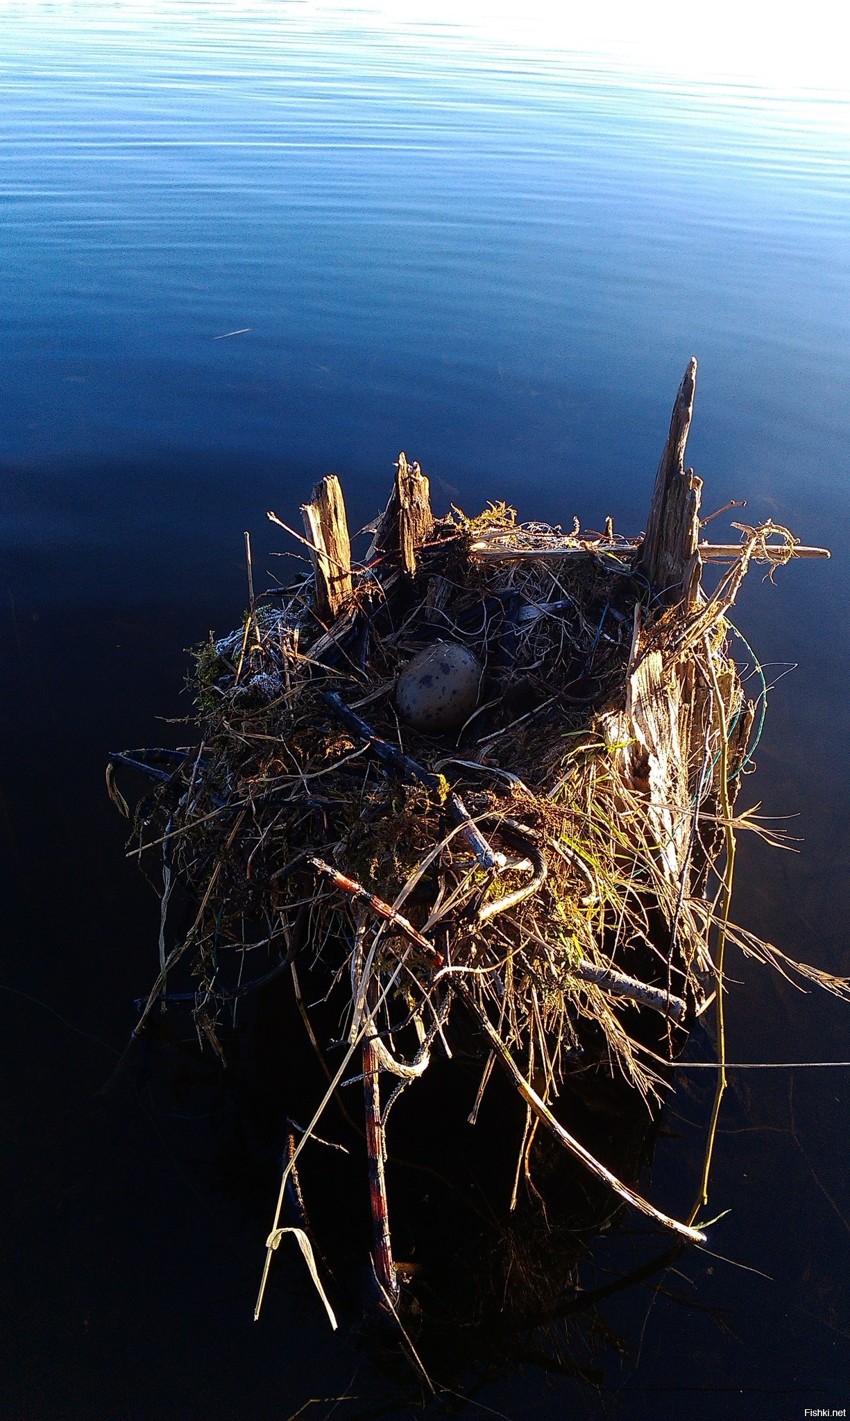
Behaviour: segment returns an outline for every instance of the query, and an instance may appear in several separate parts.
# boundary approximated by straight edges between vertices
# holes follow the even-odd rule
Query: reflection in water
[[[319,1266],[345,1333],[350,1330],[398,1406],[427,1394],[474,1395],[491,1379],[524,1364],[586,1384],[602,1385],[619,1353],[632,1347],[605,1314],[609,1298],[652,1287],[677,1263],[684,1249],[665,1235],[635,1227],[607,1190],[545,1137],[535,1136],[527,1174],[519,1167],[527,1145],[523,1110],[508,1082],[494,1076],[473,1129],[468,1118],[479,1085],[483,1061],[469,1040],[450,1063],[436,1061],[410,1102],[402,1102],[394,1115],[388,1172],[403,1286],[398,1310],[399,1326],[382,1312],[368,1264],[370,1248],[365,1154],[356,1088],[330,1107],[318,1141],[302,1156],[297,1187],[289,1189],[283,1223],[309,1229]],[[160,1122],[161,1143],[184,1156],[189,1138],[194,1152],[205,1139],[205,1190],[223,1194],[259,1223],[280,1167],[324,1083],[288,990],[269,989],[234,1032],[224,1032],[229,1071],[199,1057],[187,1013],[173,1007],[135,1047],[109,1085],[112,1099],[133,1098]],[[586,1144],[626,1182],[638,1182],[651,1155],[659,1120],[622,1081],[597,1073],[569,1083],[560,1098],[560,1112]],[[357,1380],[360,1402],[383,1391],[366,1368]],[[276,1276],[271,1291],[292,1286]],[[508,1207],[519,1180],[516,1210]]]
[[[497,1083],[489,1112],[472,1131],[453,1130],[448,1100],[435,1101],[434,1118],[442,1123],[433,1157],[450,1180],[429,1178],[402,1197],[398,1220],[416,1244],[415,1265],[400,1299],[400,1317],[421,1365],[434,1386],[473,1391],[485,1377],[523,1362],[599,1385],[604,1381],[615,1342],[600,1306],[609,1292],[623,1290],[663,1269],[680,1250],[660,1236],[653,1241],[654,1259],[638,1268],[635,1279],[617,1268],[601,1287],[592,1284],[598,1238],[616,1236],[620,1222],[630,1227],[609,1191],[564,1157],[556,1145],[536,1134],[523,1169],[519,1161],[527,1146],[520,1112]],[[636,1183],[649,1153],[658,1120],[624,1088],[613,1088],[609,1079],[565,1091],[560,1110],[573,1132],[626,1183]],[[513,1214],[506,1207],[519,1178],[518,1203]],[[414,1198],[427,1192],[427,1212]]]

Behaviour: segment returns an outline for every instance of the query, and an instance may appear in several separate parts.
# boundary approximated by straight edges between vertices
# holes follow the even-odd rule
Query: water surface
[[[752,577],[738,623],[779,680],[745,799],[786,815],[804,842],[795,856],[744,847],[737,915],[791,953],[846,972],[846,572],[850,213],[848,97],[836,91],[776,88],[722,73],[693,81],[606,53],[440,21],[391,22],[377,10],[294,4],[229,7],[189,3],[158,9],[104,4],[7,6],[0,70],[3,338],[0,540],[3,562],[5,963],[4,1052],[17,1082],[11,1179],[14,1416],[290,1415],[310,1398],[344,1394],[357,1364],[348,1345],[328,1336],[293,1270],[260,1329],[249,1320],[267,1212],[246,1218],[217,1174],[212,1075],[179,1106],[141,1069],[116,1137],[115,1107],[96,1096],[154,970],[158,905],[122,858],[122,829],[101,788],[106,749],[161,738],[157,717],[182,714],[183,647],[239,620],[245,596],[241,530],[252,528],[258,560],[283,546],[264,511],[293,521],[314,480],[332,468],[343,477],[354,524],[382,506],[399,448],[430,473],[438,509],[504,497],[528,516],[641,530],[672,400],[689,355],[701,360],[690,460],[706,480],[706,509],[746,496],[748,521],[773,516],[838,556],[780,572],[775,588]],[[712,1202],[733,1212],[711,1235],[717,1255],[691,1255],[664,1289],[622,1301],[623,1363],[607,1355],[602,1396],[525,1372],[491,1384],[480,1399],[510,1417],[562,1416],[569,1407],[622,1416],[785,1414],[846,1401],[850,1307],[846,1168],[847,1072],[735,1075],[718,1152]],[[745,1061],[850,1060],[848,1010],[739,962],[729,1054]],[[694,1186],[674,1140],[662,1144],[648,1189],[679,1210]]]

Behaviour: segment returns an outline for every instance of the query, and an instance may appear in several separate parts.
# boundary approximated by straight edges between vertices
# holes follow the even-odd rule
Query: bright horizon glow
[[[682,5],[681,0],[610,0],[593,11],[563,0],[441,0],[247,0],[67,0],[0,0],[0,16],[7,20],[97,28],[115,32],[130,26],[136,33],[149,19],[153,35],[173,25],[203,29],[259,21],[273,29],[333,34],[339,29],[402,36],[428,35],[435,49],[467,51],[478,41],[484,47],[529,57],[598,61],[623,74],[651,75],[687,83],[743,83],[773,92],[818,94],[850,101],[850,22],[833,0],[813,0],[793,6],[759,0],[713,0],[712,8]]]
[[[679,0],[608,0],[599,8],[558,3],[548,0],[380,0],[355,7],[367,23],[383,22],[393,27],[422,25],[454,28],[504,46],[605,59],[616,67],[694,81],[741,80],[774,90],[825,90],[850,97],[850,79],[847,59],[850,25],[832,0],[813,0],[802,6],[769,5],[762,0],[713,0],[711,7],[686,6]],[[337,8],[318,0],[303,7],[315,13]]]

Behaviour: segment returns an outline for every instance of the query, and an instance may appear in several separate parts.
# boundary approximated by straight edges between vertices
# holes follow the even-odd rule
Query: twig
[[[763,543],[759,549],[752,554],[752,561],[786,561],[790,558],[819,559],[831,559],[831,551],[825,548],[795,544],[791,545]],[[703,559],[721,561],[732,561],[739,557],[746,549],[746,544],[720,544],[698,543],[697,550]]]
[[[444,777],[434,774],[379,735],[335,692],[322,692],[322,698],[350,730],[368,742],[382,766],[403,778],[419,782],[442,798],[447,787]],[[508,861],[505,856],[494,852],[475,825],[460,796],[453,792],[447,796],[447,807],[450,815],[460,827],[482,868],[506,868]]]
[[[747,500],[737,500],[733,499],[728,501],[710,514],[700,519],[699,524],[699,529],[703,528],[717,517],[734,508],[742,508],[747,506]]]
[[[195,939],[195,934],[202,920],[211,897],[224,862],[224,856],[231,847],[244,822],[246,811],[242,810],[239,815],[232,829],[222,853],[217,860],[194,921],[183,941],[172,950],[161,970],[149,994],[145,1007],[133,1032],[133,1038],[137,1038],[141,1033],[148,1016],[155,1005],[168,974],[182,957]]]
[[[255,604],[252,557],[250,533],[247,529],[243,534],[246,558],[247,581],[248,585],[249,601],[249,608],[253,612]]]
[[[706,1242],[706,1233],[665,1214],[620,1180],[571,1135],[567,1132],[519,1069],[511,1053],[483,1010],[477,1004],[461,978],[454,978],[453,983],[465,1003],[485,1032],[498,1058],[514,1081],[523,1099],[571,1153],[581,1160],[594,1175],[605,1182],[621,1197],[641,1212],[693,1242]]]
[[[460,795],[456,792],[451,792],[448,797],[446,803],[450,818],[461,827],[462,832],[480,865],[484,870],[503,869],[508,865],[507,857],[498,851],[494,851],[475,824]]]
[[[721,746],[719,772],[719,795],[726,850],[726,859],[722,880],[722,899],[715,962],[719,1067],[698,1198],[691,1215],[692,1223],[701,1208],[708,1202],[708,1184],[721,1104],[727,1084],[725,1064],[726,1050],[724,988],[724,968],[727,927],[729,920],[734,876],[736,841],[732,822],[729,795],[728,728],[726,708],[720,689],[710,643],[707,636],[705,642],[707,667],[717,708]]]
[[[357,901],[361,901],[375,913],[396,928],[422,951],[434,966],[441,967],[444,960],[442,954],[401,914],[384,900],[372,893],[357,882],[317,857],[308,855],[306,861],[319,872],[330,878],[335,887]]]
[[[364,1038],[362,1051],[367,1155],[368,1162],[370,1209],[372,1217],[374,1250],[373,1258],[376,1277],[381,1288],[394,1301],[398,1298],[399,1284],[393,1259],[384,1164],[386,1155],[384,1125],[381,1109],[378,1053],[375,1038],[368,1035]],[[374,974],[370,974],[366,990],[366,1004],[370,1017],[377,1010],[378,984]]]
[[[116,762],[137,770],[158,782],[167,783],[172,782],[176,771],[164,771],[131,756],[120,752],[109,752],[109,763]]]
[[[571,539],[541,547],[512,546],[509,540],[495,544],[480,540],[470,546],[470,556],[477,562],[491,562],[510,561],[525,562],[586,557],[590,555],[624,556],[633,554],[640,545],[639,540],[594,541]],[[831,551],[825,548],[796,544],[790,549],[784,545],[767,544],[754,556],[753,561],[784,561],[789,558],[830,559]],[[733,561],[745,551],[745,544],[717,544],[704,542],[697,545],[697,551],[704,561]]]
[[[279,1221],[283,1206],[287,1183],[293,1167],[323,1114],[329,1102],[334,1096],[347,1071],[350,1062],[362,1040],[363,1032],[362,1028],[352,1033],[353,1037],[329,1083],[326,1091],[315,1111],[306,1130],[282,1172],[272,1229],[267,1239],[265,1260],[253,1316],[255,1321],[259,1319],[271,1265],[272,1255],[278,1244],[280,1235]],[[393,987],[398,976],[405,964],[406,954],[400,958],[397,967],[388,981],[383,987],[375,1011],[379,1008]],[[372,945],[364,971],[370,971],[377,945],[377,939]]]
[[[468,1123],[474,1126],[477,1122],[478,1115],[485,1091],[494,1067],[496,1059],[496,1053],[491,1049],[484,1067],[473,1107],[468,1117]]]
[[[348,706],[336,692],[328,691],[322,693],[322,698],[349,729],[367,741],[382,765],[404,778],[415,780],[439,794],[445,782],[440,777],[428,771],[417,762],[379,735],[355,712]]]
[[[526,884],[499,899],[484,904],[479,910],[477,916],[479,924],[488,921],[497,915],[517,906],[538,891],[547,877],[547,866],[540,851],[526,839],[525,841],[528,857],[534,870],[534,877]]]
[[[322,548],[301,535],[281,519],[272,511],[268,511],[266,516],[268,520],[281,528],[309,549],[313,555],[325,557],[337,567],[340,572],[349,574],[351,569],[335,559]]]
[[[684,1020],[687,1010],[686,1002],[665,989],[653,987],[638,980],[609,968],[599,967],[585,960],[570,964],[569,970],[573,975],[614,995],[626,998],[651,1008],[679,1023]]]

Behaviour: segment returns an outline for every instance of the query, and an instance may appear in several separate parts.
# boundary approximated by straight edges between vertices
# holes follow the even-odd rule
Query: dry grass
[[[182,958],[193,974],[198,1032],[223,1054],[221,1027],[233,998],[306,960],[324,975],[348,1049],[334,1082],[358,1075],[351,1055],[365,1040],[392,1087],[382,1126],[398,1093],[414,1087],[435,1052],[450,1053],[455,1013],[472,1022],[481,1040],[482,1089],[494,1058],[512,1074],[530,1112],[580,1154],[553,1111],[565,1073],[584,1069],[620,1073],[650,1102],[660,1097],[664,1066],[682,1045],[685,1027],[718,987],[717,936],[786,970],[783,954],[728,922],[734,833],[757,822],[732,815],[754,716],[730,650],[726,617],[749,565],[774,529],[742,529],[742,547],[712,595],[701,594],[691,611],[656,609],[629,542],[574,534],[571,556],[514,556],[564,545],[559,529],[519,523],[510,509],[494,504],[473,520],[455,512],[436,526],[411,580],[388,555],[354,568],[353,591],[331,625],[318,622],[310,577],[251,606],[240,629],[197,650],[191,680],[194,740],[135,813],[133,852],[188,886],[198,905],[190,931],[169,949],[163,936],[161,969],[137,1029],[157,1006]],[[484,668],[478,708],[455,737],[429,737],[400,722],[394,703],[395,678],[413,653],[437,638],[472,648]],[[690,1237],[699,1232],[662,1216],[613,1178],[617,1192]],[[806,975],[847,996],[846,984],[806,968]],[[654,1034],[641,1028],[648,1014],[659,1024]]]

